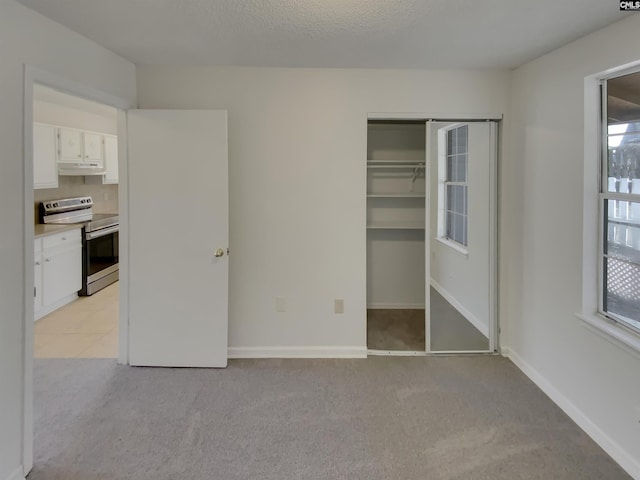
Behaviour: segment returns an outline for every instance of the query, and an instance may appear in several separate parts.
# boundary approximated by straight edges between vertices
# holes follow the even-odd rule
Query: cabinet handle
[[[36,266],[40,266],[41,265],[40,261],[36,261],[35,264]]]
[[[46,258],[45,261],[45,262],[49,262],[52,260],[50,258]]]
[[[61,237],[62,242],[63,241],[66,241],[68,239],[65,237]]]
[[[77,157],[80,158],[83,156],[80,154],[78,154]]]

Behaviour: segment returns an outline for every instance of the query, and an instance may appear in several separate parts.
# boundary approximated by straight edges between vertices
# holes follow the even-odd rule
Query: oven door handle
[[[86,240],[90,240],[102,237],[119,231],[119,225],[115,226],[92,232],[87,232],[86,235]]]

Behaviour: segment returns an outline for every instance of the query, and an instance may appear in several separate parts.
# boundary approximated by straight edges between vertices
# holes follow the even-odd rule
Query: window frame
[[[448,159],[450,155],[448,138],[451,132],[464,127],[468,127],[468,123],[456,123],[439,129],[438,142],[438,199],[437,240],[450,247],[464,254],[468,254],[469,235],[468,224],[468,193],[469,189],[468,176],[468,146],[468,128],[467,131],[465,169],[465,182],[453,181],[448,181],[449,175],[449,164]],[[465,189],[465,203],[464,224],[466,244],[459,241],[449,236],[447,230],[448,220],[451,213],[458,215],[463,215],[457,212],[453,212],[449,207],[447,191],[449,186],[463,186]]]
[[[608,191],[609,132],[608,111],[608,94],[607,85],[609,80],[634,73],[640,72],[638,68],[631,71],[620,72],[615,75],[600,79],[600,104],[599,127],[600,133],[599,140],[599,169],[598,174],[599,178],[598,205],[598,244],[597,313],[615,324],[640,338],[640,328],[633,325],[627,321],[621,316],[609,311],[605,311],[605,297],[608,291],[604,265],[605,259],[609,257],[609,252],[604,250],[608,239],[608,201],[623,201],[640,203],[640,194],[613,192]]]
[[[601,256],[603,252],[602,218],[603,203],[600,199],[602,187],[602,157],[604,137],[602,103],[603,99],[602,88],[603,81],[625,75],[640,72],[640,59],[636,61],[610,68],[584,77],[583,144],[583,187],[582,274],[581,309],[575,314],[585,329],[634,357],[640,359],[640,335],[609,316],[601,313],[600,297],[602,293],[602,267]]]

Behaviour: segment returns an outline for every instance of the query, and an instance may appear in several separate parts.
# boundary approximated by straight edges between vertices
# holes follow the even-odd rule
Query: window
[[[446,239],[457,243],[465,247],[468,245],[468,234],[467,230],[468,222],[467,214],[468,210],[468,188],[467,179],[468,167],[468,129],[467,125],[447,129],[446,134],[446,152],[442,158],[445,160],[444,185],[444,226],[441,236]]]
[[[600,205],[600,281],[599,309],[601,313],[620,324],[640,333],[640,107],[637,102],[640,97],[640,72],[603,81],[602,123],[603,133],[603,145],[601,159]]]

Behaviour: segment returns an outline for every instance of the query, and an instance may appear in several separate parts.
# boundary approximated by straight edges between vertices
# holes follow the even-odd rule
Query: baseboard
[[[25,480],[25,478],[22,465],[21,467],[20,465],[11,475],[8,476],[6,480]]]
[[[34,322],[54,311],[69,303],[70,303],[78,298],[78,293],[74,293],[67,296],[45,307],[34,313]]]
[[[367,358],[367,347],[228,347],[228,359],[268,358]]]
[[[595,424],[577,407],[542,375],[511,349],[507,349],[509,359],[553,401],[609,455],[625,470],[635,479],[640,479],[640,463],[622,448],[618,443],[613,440]]]
[[[479,319],[468,310],[437,282],[431,278],[431,286],[448,302],[477,329],[488,338],[489,336],[489,330],[488,325],[483,324]]]
[[[383,303],[374,302],[367,304],[367,309],[425,309],[425,303]]]

